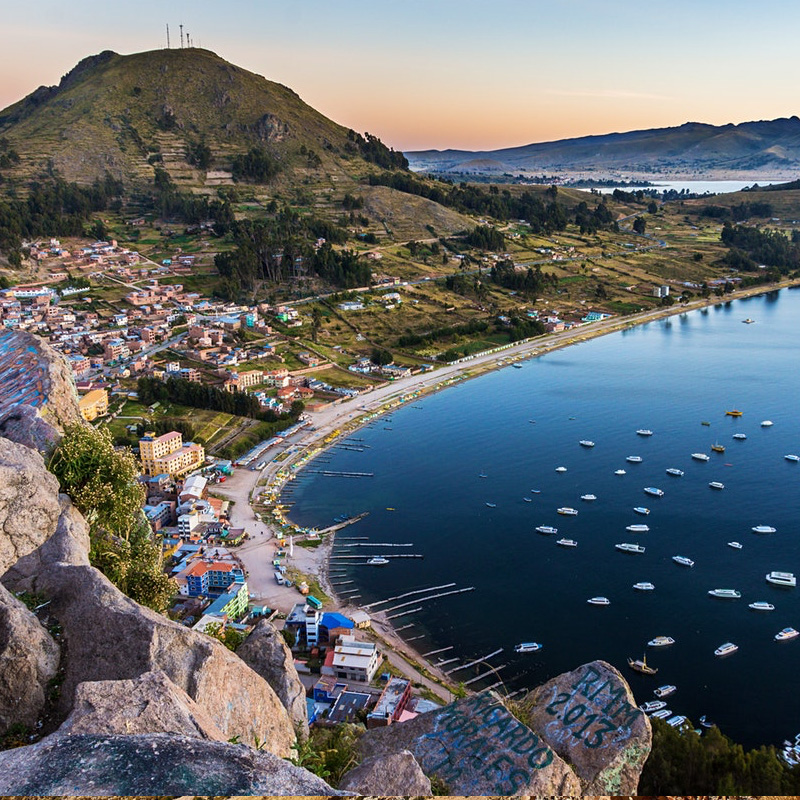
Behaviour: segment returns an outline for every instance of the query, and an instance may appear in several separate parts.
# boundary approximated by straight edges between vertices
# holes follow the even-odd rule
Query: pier
[[[468,587],[451,591],[443,592],[426,597],[418,598],[412,601],[400,604],[384,610],[387,614],[398,609],[421,602],[425,602],[439,598],[452,595],[473,591],[475,587]]]
[[[454,672],[471,667],[486,661],[491,658],[503,652],[503,648],[500,648],[485,656],[460,666],[455,667],[444,673],[448,675]]]
[[[306,470],[306,474],[319,474],[328,477],[362,478],[370,477],[374,477],[374,473],[370,472],[349,472],[326,470]]]
[[[387,621],[388,620],[394,619],[401,616],[407,615],[421,611],[423,609],[420,607],[416,607],[418,608],[411,609],[397,613],[386,617]]]

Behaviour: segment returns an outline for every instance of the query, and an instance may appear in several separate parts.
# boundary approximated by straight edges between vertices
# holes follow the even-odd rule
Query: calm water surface
[[[311,468],[375,473],[371,479],[332,478],[306,472],[294,481],[286,498],[296,503],[291,516],[301,525],[325,526],[342,513],[370,512],[368,517],[340,534],[378,542],[413,543],[412,548],[358,547],[359,564],[344,568],[364,603],[451,581],[476,591],[420,604],[421,610],[393,621],[421,652],[453,646],[442,658],[461,657],[462,663],[504,647],[492,662],[509,690],[535,686],[556,674],[601,657],[626,674],[639,703],[652,698],[652,689],[667,682],[679,686],[668,707],[696,721],[703,713],[743,744],[778,743],[800,731],[800,694],[797,690],[800,640],[778,643],[772,637],[785,625],[800,629],[800,589],[781,589],[765,583],[770,570],[800,571],[800,464],[787,462],[783,455],[800,452],[800,343],[800,291],[789,290],[738,301],[636,327],[509,367],[413,403],[355,433],[353,445],[364,451],[336,449]],[[625,659],[645,654],[659,674],[649,678],[629,671]],[[424,559],[392,559],[388,567],[365,566],[369,554],[421,553]],[[736,588],[743,594],[740,600],[719,600],[706,595],[713,588]],[[525,640],[544,643],[540,653],[516,656],[512,646]],[[642,556],[615,551],[619,542],[638,542],[647,548]],[[668,648],[647,648],[646,641],[658,635],[671,635],[677,642]],[[715,658],[714,649],[731,640],[740,650],[728,658]],[[746,605],[759,599],[774,603],[776,611],[758,614]],[[539,524],[558,526],[558,536],[548,537],[533,532]],[[694,568],[679,567],[670,558],[679,553],[696,561]],[[761,524],[775,526],[777,534],[757,536],[750,527]],[[656,584],[654,592],[636,592],[631,586],[643,580]],[[595,594],[609,597],[609,607],[586,605]],[[648,533],[629,533],[625,525],[645,522]],[[555,545],[562,536],[579,541],[573,550]],[[575,518],[556,514],[561,505],[579,509]],[[643,494],[647,485],[665,490],[661,499]],[[465,681],[481,673],[468,669],[452,677]],[[712,456],[707,464],[690,459],[699,450]],[[666,475],[667,466],[685,470],[683,478]],[[632,512],[636,505],[652,509],[646,518]],[[709,489],[709,481],[723,481],[724,491]],[[584,492],[598,495],[592,504],[579,499]],[[740,419],[724,415],[734,407],[744,412]],[[581,438],[596,441],[594,449],[580,447]],[[721,455],[710,450],[717,441],[727,448]],[[638,428],[653,429],[652,437],[637,436]],[[642,464],[626,463],[628,455],[642,456]],[[732,539],[743,543],[740,551],[726,545]],[[748,435],[743,442],[731,438],[738,431]],[[470,688],[497,682],[493,677]]]

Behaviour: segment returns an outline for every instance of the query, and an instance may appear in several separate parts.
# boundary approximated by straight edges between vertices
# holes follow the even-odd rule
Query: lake
[[[604,194],[612,194],[617,187],[624,191],[655,190],[660,193],[666,190],[673,190],[679,192],[686,191],[696,194],[713,194],[737,192],[750,187],[757,183],[761,187],[781,183],[787,181],[767,180],[756,181],[726,180],[660,180],[654,178],[651,186],[595,187],[597,192]]]
[[[347,449],[336,447],[310,468],[375,474],[369,478],[335,478],[305,471],[291,484],[292,520],[302,525],[325,527],[338,515],[369,511],[369,517],[340,532],[335,555],[358,554],[347,567],[337,558],[334,581],[353,581],[362,604],[449,582],[474,591],[404,607],[393,622],[421,653],[453,647],[439,657],[467,662],[503,647],[491,663],[499,672],[469,686],[474,689],[502,680],[509,691],[535,685],[596,658],[608,660],[627,677],[639,702],[653,699],[653,688],[667,683],[679,686],[668,707],[696,721],[704,714],[735,740],[749,746],[791,739],[800,729],[800,695],[795,688],[800,660],[800,640],[775,642],[773,636],[786,625],[800,629],[800,590],[775,587],[764,580],[770,570],[800,571],[800,465],[783,457],[800,451],[799,291],[785,290],[678,315],[586,342],[466,382],[377,419],[354,434]],[[631,672],[625,661],[645,654],[659,673],[651,678]],[[387,567],[366,566],[369,555],[422,554],[422,559],[391,559]],[[409,548],[374,546],[343,549],[352,536],[374,543],[414,544]],[[743,594],[739,600],[715,599],[706,593],[715,588],[735,588]],[[540,652],[517,656],[513,645],[531,640],[544,644]],[[718,659],[713,649],[730,640],[740,647],[734,655]],[[645,554],[622,553],[613,546],[624,541],[644,545]],[[645,643],[662,634],[677,640],[671,647],[651,648]],[[761,599],[775,604],[775,612],[755,612],[747,604]],[[558,536],[542,536],[533,530],[540,525],[557,526]],[[482,673],[470,668],[451,677],[465,682]],[[775,526],[775,534],[757,535],[750,530],[757,525]],[[678,553],[695,561],[691,569],[672,562]],[[588,597],[608,596],[610,606],[591,606]],[[625,526],[646,522],[648,533],[630,533]],[[562,536],[578,541],[576,549],[556,546]],[[555,511],[564,505],[578,510],[578,516],[561,516]],[[634,582],[653,582],[655,591],[635,591]],[[644,486],[663,489],[664,497],[646,496]],[[708,453],[708,463],[691,459],[693,452]],[[669,466],[684,470],[683,478],[667,475]],[[639,505],[651,509],[646,518],[633,512]],[[578,445],[582,438],[596,442],[592,449]],[[598,496],[594,502],[580,501],[585,492]],[[723,491],[708,488],[711,481],[723,482]]]

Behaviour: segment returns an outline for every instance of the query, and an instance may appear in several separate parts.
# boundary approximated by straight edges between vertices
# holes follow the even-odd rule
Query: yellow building
[[[148,432],[139,442],[140,456],[142,463],[143,473],[150,475],[168,474],[173,478],[177,478],[203,465],[205,460],[204,448],[200,445],[192,443],[182,443],[182,436],[179,432],[173,431],[157,437],[152,432]]]
[[[79,399],[79,410],[84,420],[91,421],[106,413],[108,409],[108,392],[104,389],[96,389],[89,392]]]

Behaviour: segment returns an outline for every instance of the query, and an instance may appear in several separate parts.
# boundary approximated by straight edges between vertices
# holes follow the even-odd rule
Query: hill
[[[800,166],[800,118],[795,117],[719,126],[692,122],[676,127],[644,130],[576,138],[489,151],[431,150],[406,153],[412,169],[445,172],[480,171],[481,163],[490,164],[493,172],[499,163],[508,171],[537,171],[548,170],[573,171],[677,174],[698,173],[766,175],[770,173],[784,175]]]
[[[309,173],[350,175],[364,170],[366,160],[385,166],[401,166],[402,158],[370,137],[364,138],[331,121],[302,101],[292,90],[229,63],[208,50],[189,48],[156,50],[124,56],[108,51],[84,59],[55,86],[38,88],[28,96],[0,112],[0,133],[20,156],[19,163],[4,171],[7,178],[22,180],[56,171],[66,180],[86,184],[108,172],[128,185],[152,184],[155,164],[163,166],[178,186],[197,190],[230,182],[236,159],[254,148],[264,149],[274,161],[273,168],[292,181]]]

